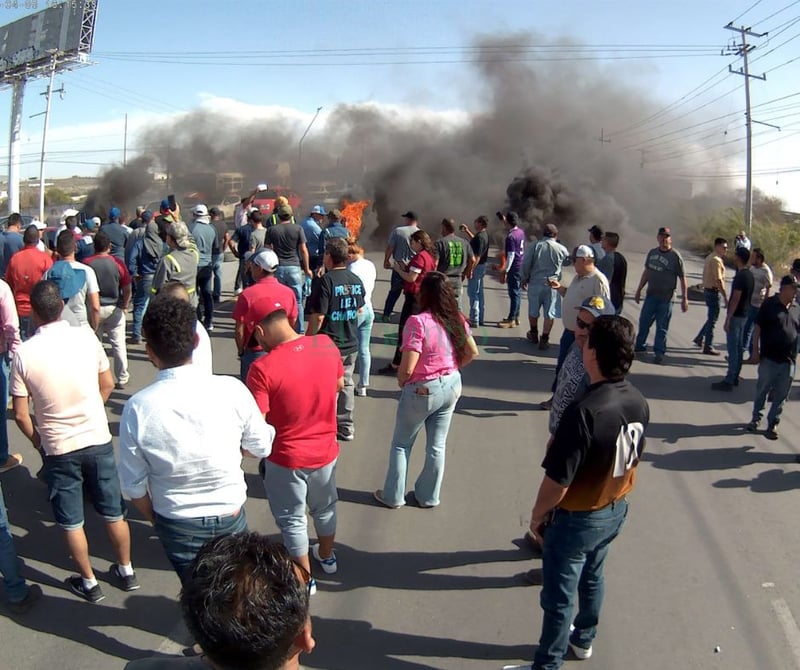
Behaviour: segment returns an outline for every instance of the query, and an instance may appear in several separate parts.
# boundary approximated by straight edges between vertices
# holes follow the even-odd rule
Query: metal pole
[[[123,165],[126,166],[127,164],[127,145],[128,123],[128,115],[126,112],[125,117],[124,130],[124,137],[123,160]]]
[[[54,54],[52,58],[51,71],[46,96],[46,106],[43,130],[42,139],[42,145],[40,165],[39,209],[39,220],[44,222],[45,194],[45,171],[46,143],[51,105],[52,91],[56,69],[56,57]]]
[[[20,137],[24,91],[26,83],[26,79],[22,77],[13,82],[12,103],[10,127],[9,152],[8,175],[8,214],[19,211],[19,200],[20,192],[19,188],[20,174]]]
[[[308,134],[312,126],[316,120],[322,108],[320,105],[317,109],[315,114],[299,141],[298,150],[298,173],[302,168],[302,148],[303,142],[305,138]]]
[[[742,34],[742,42],[743,70],[745,83],[746,119],[746,183],[744,221],[748,238],[751,237],[752,217],[752,131],[751,112],[750,89],[750,79],[748,67],[748,47],[746,41],[746,34],[743,29]]]

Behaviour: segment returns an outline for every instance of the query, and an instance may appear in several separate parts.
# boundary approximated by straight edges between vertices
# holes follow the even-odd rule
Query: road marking
[[[772,601],[772,607],[783,629],[786,638],[793,653],[796,666],[800,669],[800,629],[788,605],[784,599],[777,599]]]

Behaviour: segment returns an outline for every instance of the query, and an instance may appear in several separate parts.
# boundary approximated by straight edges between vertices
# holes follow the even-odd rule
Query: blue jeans
[[[578,647],[589,648],[595,636],[604,594],[603,566],[611,543],[621,531],[627,514],[628,504],[624,498],[602,509],[592,512],[572,512],[556,509],[545,531],[542,563],[543,579],[540,601],[543,612],[542,632],[532,667],[538,670],[556,670],[561,667],[570,641]],[[572,619],[577,594],[578,612]],[[570,635],[570,624],[575,627]]]
[[[521,270],[512,270],[507,273],[506,279],[508,295],[510,300],[510,306],[508,319],[518,319],[520,314],[521,306]]]
[[[102,445],[92,446],[64,454],[44,456],[44,476],[48,484],[50,500],[56,522],[65,530],[76,530],[84,526],[84,495],[87,494],[97,513],[109,524],[124,519],[126,515],[126,507],[123,501],[112,442]]]
[[[234,290],[238,290],[247,286],[246,265],[246,261],[242,258],[238,258],[238,268],[235,279],[234,286]]]
[[[426,435],[426,452],[424,466],[415,483],[414,492],[418,502],[426,506],[437,506],[440,501],[440,490],[444,472],[446,440],[454,411],[462,389],[461,374],[457,371],[430,381],[407,384],[402,388],[396,415],[396,422],[390,452],[389,463],[383,488],[383,498],[391,505],[404,505],[407,470],[410,453],[419,432],[424,424]]]
[[[467,290],[470,307],[469,320],[480,325],[484,325],[485,311],[484,288],[484,281],[486,270],[486,264],[481,264],[474,267],[472,278],[468,280]]]
[[[298,310],[298,317],[295,329],[299,334],[303,334],[305,326],[304,321],[303,296],[305,280],[305,275],[299,266],[279,266],[276,271],[275,276],[280,283],[290,288],[294,291],[297,302]]]
[[[28,590],[24,579],[19,572],[19,561],[16,551],[12,534],[9,527],[8,519],[1,485],[0,488],[0,573],[2,573],[6,595],[10,602],[15,603],[22,601],[26,597]]]
[[[403,292],[403,287],[404,283],[402,278],[392,269],[390,284],[390,289],[387,295],[383,311],[384,317],[390,317],[397,302],[400,296]]]
[[[750,305],[748,309],[747,318],[744,329],[743,340],[743,350],[747,351],[752,356],[753,348],[753,336],[756,317],[761,306],[756,306]]]
[[[266,352],[262,350],[254,350],[246,349],[240,358],[240,379],[242,383],[246,383],[248,371],[251,365],[262,356],[266,355]]]
[[[359,387],[365,388],[369,386],[370,379],[371,363],[370,342],[372,329],[374,321],[374,311],[372,305],[366,304],[358,317],[358,342],[357,365],[359,372]]]
[[[729,323],[729,327],[727,335],[728,369],[725,379],[729,384],[733,384],[738,380],[741,370],[743,358],[743,339],[746,316],[740,317],[731,317]]]
[[[9,385],[10,363],[8,352],[0,353],[0,399],[3,408],[7,408],[9,397]],[[7,421],[3,420],[0,424],[0,465],[4,463],[9,457],[9,445],[7,425]]]
[[[720,293],[716,290],[704,289],[704,296],[707,309],[707,319],[698,334],[697,339],[701,341],[705,349],[710,349],[713,345],[713,331],[719,315],[720,309]]]
[[[336,535],[336,503],[338,499],[335,476],[337,459],[320,468],[310,469],[290,469],[263,459],[263,481],[271,512],[281,532],[284,544],[291,557],[296,558],[306,556],[309,551],[306,510],[311,514],[318,538]]]
[[[220,300],[221,296],[222,282],[222,272],[223,254],[212,257],[213,281],[213,299],[215,302]]]
[[[666,352],[667,334],[672,312],[672,300],[647,295],[643,304],[639,320],[639,330],[635,345],[636,350],[644,350],[651,326],[655,320],[656,326],[654,345],[654,354],[663,356]]]
[[[796,364],[790,361],[778,362],[761,357],[758,372],[758,378],[752,416],[752,421],[757,423],[761,420],[766,400],[770,390],[774,391],[772,403],[767,417],[769,426],[775,426],[779,424],[782,411],[790,392],[795,374]]]
[[[212,265],[197,268],[196,283],[198,298],[197,317],[203,324],[207,330],[212,326],[214,309],[213,292],[213,282],[214,278]]]
[[[222,535],[247,532],[247,521],[244,506],[234,514],[223,516],[200,517],[189,519],[173,519],[154,514],[155,521],[154,528],[161,542],[167,556],[181,581],[185,581],[192,563],[197,553],[206,541]]]
[[[135,283],[133,299],[132,338],[137,339],[141,339],[142,333],[142,325],[143,317],[150,299],[154,275],[142,275]]]

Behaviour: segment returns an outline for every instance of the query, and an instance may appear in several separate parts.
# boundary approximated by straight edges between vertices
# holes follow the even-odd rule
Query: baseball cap
[[[71,208],[64,210],[63,215],[62,213],[62,218],[66,219],[65,218],[73,216],[77,216],[79,215],[79,211],[75,209]]]
[[[791,275],[786,275],[782,277],[780,283],[780,287],[788,286],[792,286],[796,288],[798,285],[797,280]]]
[[[269,249],[261,249],[252,254],[249,258],[245,255],[246,259],[250,262],[269,272],[274,272],[279,265],[279,260],[275,252]]]
[[[588,232],[592,233],[595,237],[602,237],[603,233],[603,231],[597,224],[591,226],[588,230]]]
[[[171,223],[168,229],[168,235],[174,239],[179,248],[184,249],[189,246],[189,233],[188,228],[184,222],[180,221],[176,221]]]
[[[112,220],[118,219],[120,216],[120,212],[119,208],[115,207],[111,207],[109,211],[109,219]]]
[[[169,200],[170,199],[165,198],[161,201],[160,205],[160,209],[163,210],[169,210],[170,205]]]
[[[277,212],[278,216],[293,216],[293,210],[290,205],[287,204],[280,207]]]
[[[576,258],[588,258],[595,259],[595,253],[591,246],[583,244],[576,247],[573,255]]]
[[[612,304],[606,299],[601,296],[590,296],[583,301],[580,306],[575,307],[576,310],[585,310],[594,316],[597,317],[605,315],[610,315],[615,313]]]
[[[153,218],[153,212],[150,210],[144,210],[141,215],[141,218],[144,223],[149,223]]]
[[[317,205],[313,206],[310,213],[312,214],[325,215],[326,213],[324,207],[320,205]]]
[[[264,296],[253,302],[248,312],[247,324],[252,332],[257,324],[258,324],[271,314],[279,310],[282,310],[288,313],[288,307],[278,300],[273,296]]]
[[[412,210],[410,210],[405,213],[401,215],[401,218],[405,218],[411,220],[417,220],[417,214]]]
[[[209,212],[205,204],[198,204],[193,208],[192,213],[196,216],[208,216]]]
[[[672,236],[671,235],[671,229],[668,227],[662,227],[658,229],[658,235]]]

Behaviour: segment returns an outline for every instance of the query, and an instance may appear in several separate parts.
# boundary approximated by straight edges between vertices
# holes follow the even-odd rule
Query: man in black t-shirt
[[[590,658],[603,598],[603,566],[610,544],[622,529],[629,508],[625,497],[635,484],[635,470],[645,445],[644,435],[649,421],[649,407],[640,392],[624,378],[634,358],[634,328],[628,320],[618,316],[599,316],[591,326],[582,358],[591,383],[585,395],[571,404],[564,413],[542,465],[546,471],[532,511],[530,530],[543,545],[543,576],[540,602],[543,610],[542,632],[531,668],[538,670],[560,667],[569,647],[579,659]],[[578,603],[578,614],[572,619],[576,599]]]
[[[293,223],[293,212],[290,206],[286,205],[279,208],[277,213],[278,223],[268,228],[266,232],[265,243],[273,249],[278,257],[280,265],[276,273],[276,277],[280,283],[290,288],[294,291],[298,305],[299,313],[295,327],[298,333],[304,334],[303,294],[306,278],[310,279],[312,275],[310,268],[310,260],[303,228]]]
[[[773,393],[772,404],[768,414],[768,427],[764,434],[769,439],[774,440],[778,439],[777,427],[785,403],[790,392],[795,373],[800,331],[800,307],[795,302],[798,290],[797,282],[791,274],[781,279],[779,292],[764,300],[756,318],[751,361],[758,364],[758,379],[751,422],[745,427],[748,432],[756,432],[763,414],[763,410],[768,394]]]
[[[308,318],[307,332],[311,335],[319,333],[328,334],[341,352],[344,369],[344,387],[339,393],[337,401],[337,439],[351,442],[354,438],[354,422],[353,417],[355,402],[353,375],[358,347],[358,316],[365,303],[363,282],[356,275],[347,269],[348,243],[344,238],[331,238],[326,243],[323,262],[327,271],[315,284],[307,304]]]
[[[488,220],[486,216],[480,216],[474,221],[475,231],[474,235],[467,224],[461,224],[460,229],[470,239],[469,243],[474,256],[472,267],[467,269],[464,278],[468,279],[467,290],[470,308],[469,313],[469,319],[472,327],[483,326],[485,317],[484,282],[489,249]]]
[[[748,312],[754,288],[754,277],[747,267],[750,256],[750,251],[742,246],[736,248],[734,257],[737,271],[732,284],[730,297],[727,308],[727,316],[724,327],[727,337],[728,367],[726,376],[722,381],[711,383],[712,390],[731,392],[738,383],[743,360],[744,332]]]

